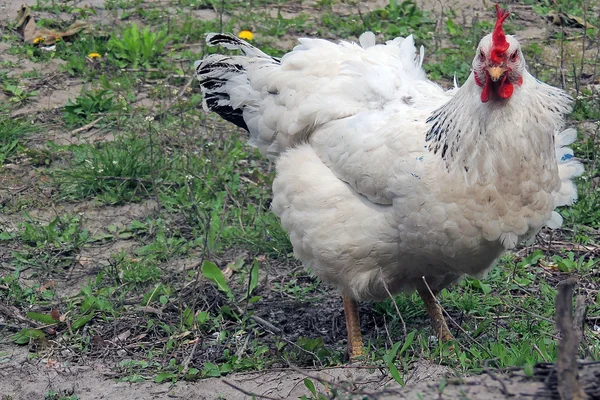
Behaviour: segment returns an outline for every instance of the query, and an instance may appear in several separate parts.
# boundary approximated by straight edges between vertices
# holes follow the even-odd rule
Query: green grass
[[[413,34],[417,39],[422,41],[430,38],[435,22],[427,13],[419,9],[413,1],[404,1],[400,3],[396,1],[390,1],[388,5],[381,9],[377,9],[363,15],[354,14],[347,16],[341,16],[337,15],[331,11],[324,14],[322,18],[323,26],[339,37],[353,36],[357,37],[366,30],[370,30],[376,33],[382,33],[386,39]]]
[[[54,170],[54,182],[60,189],[61,195],[64,199],[79,200],[94,198],[103,203],[110,204],[120,204],[131,201],[137,201],[150,196],[157,180],[162,181],[168,178],[166,171],[157,176],[153,175],[153,171],[166,169],[166,158],[154,148],[150,140],[132,136],[107,143],[102,148],[86,145],[72,148],[73,159],[67,168]]]
[[[106,9],[119,13],[119,21],[109,35],[100,31],[57,46],[53,53],[23,44],[11,33],[6,33],[9,53],[46,67],[53,58],[65,61],[57,72],[65,85],[81,81],[85,89],[54,111],[38,111],[14,119],[11,113],[36,104],[45,71],[0,75],[4,94],[10,99],[0,113],[0,167],[10,188],[23,184],[28,190],[0,198],[8,222],[0,226],[0,254],[8,268],[0,267],[0,303],[16,306],[27,320],[13,322],[18,329],[3,329],[4,340],[26,345],[41,357],[55,350],[54,342],[71,350],[73,362],[121,349],[111,339],[122,334],[119,345],[129,350],[116,369],[120,380],[130,382],[192,380],[238,372],[297,366],[335,366],[345,361],[342,307],[335,291],[309,274],[294,260],[289,239],[270,210],[273,166],[246,144],[243,132],[200,110],[201,94],[193,78],[192,62],[206,54],[202,38],[207,31],[252,29],[256,44],[275,56],[286,52],[290,37],[318,34],[331,38],[354,38],[369,28],[386,38],[413,33],[418,44],[425,44],[428,76],[447,85],[456,73],[459,83],[466,79],[476,41],[492,27],[487,20],[464,25],[456,12],[448,11],[444,24],[436,25],[433,17],[410,2],[391,2],[383,9],[337,15],[331,1],[319,1],[319,12],[271,13],[271,7],[285,7],[284,1],[255,1],[248,4],[225,2],[226,19],[198,20],[189,11],[220,8],[219,2],[182,0],[168,10],[138,1],[107,1]],[[600,114],[597,92],[579,83],[597,62],[586,58],[581,73],[581,53],[566,51],[568,89],[577,98],[571,120],[582,132],[574,152],[585,161],[586,173],[577,183],[581,197],[574,206],[560,211],[565,217],[565,229],[542,237],[534,248],[505,256],[482,280],[468,279],[439,294],[439,301],[455,322],[448,323],[456,338],[455,347],[435,341],[421,299],[411,294],[363,307],[363,331],[368,348],[367,362],[386,371],[400,383],[409,375],[412,362],[421,358],[443,363],[464,374],[480,372],[484,367],[527,367],[557,358],[557,339],[552,321],[557,283],[569,275],[580,277],[580,293],[588,296],[588,315],[600,315],[598,265],[593,253],[598,249],[600,206],[597,124]],[[542,79],[559,86],[561,78],[549,62],[545,48],[560,44],[551,37],[547,43],[531,43],[525,50],[533,72]],[[93,21],[93,12],[41,0],[32,10],[52,13],[70,12]],[[599,359],[600,342],[589,321],[579,355]],[[559,7],[582,16],[580,4],[565,0],[559,3],[535,2],[540,14]],[[48,132],[61,132],[68,138],[59,143],[46,140]],[[69,398],[73,393],[51,393],[46,398]],[[100,60],[85,59],[93,51],[102,55]],[[518,22],[511,23],[506,30],[514,33]],[[7,69],[18,69],[18,63],[6,63]],[[594,31],[588,40],[599,40]]]
[[[32,133],[37,128],[26,118],[11,118],[8,112],[0,110],[0,166],[9,161],[18,154],[19,150],[22,150],[24,141],[28,134]]]

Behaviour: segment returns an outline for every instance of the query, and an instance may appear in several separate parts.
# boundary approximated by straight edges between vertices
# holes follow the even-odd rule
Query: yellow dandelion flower
[[[238,33],[238,37],[245,40],[253,40],[254,36],[254,35],[251,31],[247,30],[242,30],[242,31]]]
[[[93,60],[94,59],[100,59],[101,57],[102,56],[98,53],[96,52],[92,52],[88,54],[88,57]]]
[[[41,36],[37,37],[33,39],[33,43],[36,44],[44,42],[45,39]]]

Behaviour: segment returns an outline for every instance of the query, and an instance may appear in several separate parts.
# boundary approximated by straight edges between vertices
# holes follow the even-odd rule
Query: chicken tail
[[[279,64],[279,59],[270,56],[243,40],[229,34],[211,33],[206,36],[206,42],[208,46],[215,46],[219,45],[231,50],[239,50],[244,55],[226,55],[218,54],[210,55],[194,64],[197,77],[200,83],[203,96],[203,109],[215,112],[228,121],[250,132],[247,120],[245,120],[245,108],[256,108],[261,93],[251,87],[247,78],[247,70],[252,63],[261,62]]]
[[[569,128],[555,135],[555,145],[559,176],[561,183],[559,190],[553,193],[554,205],[556,207],[572,205],[577,199],[577,188],[572,180],[584,173],[584,166],[573,155],[573,150],[568,145],[572,144],[577,138],[577,129]],[[550,228],[555,229],[562,226],[563,218],[558,212],[553,211],[551,220],[545,224]]]

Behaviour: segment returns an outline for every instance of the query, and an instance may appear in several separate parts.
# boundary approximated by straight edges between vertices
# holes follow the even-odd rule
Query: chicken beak
[[[506,72],[506,68],[501,66],[494,66],[492,67],[488,67],[487,71],[489,75],[493,82],[495,82],[499,80],[503,75]]]

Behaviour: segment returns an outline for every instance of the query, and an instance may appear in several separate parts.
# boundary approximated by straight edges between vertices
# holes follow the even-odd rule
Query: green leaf
[[[27,318],[44,323],[45,324],[55,324],[57,321],[54,320],[50,315],[33,312],[27,312],[26,314]]]
[[[230,300],[234,300],[233,294],[224,277],[222,272],[217,265],[209,261],[205,261],[202,266],[201,270],[204,277],[217,285],[218,289],[225,293]]]
[[[93,243],[94,242],[99,242],[101,241],[113,239],[114,236],[113,235],[102,232],[100,232],[90,238],[89,241]]]
[[[537,265],[538,261],[544,258],[544,254],[543,251],[538,249],[526,257],[523,258],[521,262],[519,262],[519,266],[533,265]]]
[[[255,351],[255,356],[260,356],[268,352],[269,350],[268,346],[264,345],[260,345]]]
[[[201,324],[206,322],[209,318],[209,316],[208,312],[204,311],[198,313],[196,318],[197,322]]]
[[[229,363],[223,363],[219,368],[220,373],[222,374],[226,374],[232,371],[232,365]]]
[[[3,241],[7,241],[12,239],[12,237],[10,233],[8,232],[0,232],[0,240]]]
[[[220,308],[222,315],[226,316],[234,320],[239,320],[239,318],[236,313],[232,310],[231,311],[231,307],[225,305]]]
[[[97,298],[93,296],[87,296],[89,297],[85,297],[81,305],[81,311],[85,313],[86,312],[90,310],[96,304],[97,300]]]
[[[316,389],[314,383],[309,378],[305,378],[304,381],[303,380],[305,386],[316,399],[317,394],[316,393]]]
[[[143,223],[137,220],[132,220],[129,225],[129,229],[134,230],[146,229],[146,225]]]
[[[254,260],[250,275],[249,289],[248,292],[251,295],[256,288],[258,284],[259,272],[259,264],[258,260]]]
[[[155,383],[161,383],[167,380],[170,380],[176,378],[177,375],[175,373],[169,372],[162,372],[157,375],[154,380]]]
[[[253,304],[261,300],[263,298],[260,296],[254,296],[252,297],[248,300],[249,304]]]
[[[399,349],[403,342],[396,342],[392,347],[388,353],[383,356],[383,358],[387,365],[391,375],[399,384],[404,385],[404,383],[401,375],[394,363],[395,358],[397,353]]]
[[[204,364],[204,367],[202,371],[202,375],[206,377],[218,377],[222,374],[221,373],[218,366],[212,363],[208,362]]]
[[[489,294],[491,291],[491,286],[478,280],[474,279],[472,282],[472,286],[475,288],[479,289],[485,294]]]
[[[534,364],[532,363],[525,363],[524,368],[524,373],[529,377],[533,377],[534,371]]]
[[[10,338],[17,344],[27,344],[32,340],[30,339],[44,340],[45,336],[44,332],[38,329],[23,329],[16,333]]]
[[[398,354],[400,356],[404,353],[407,348],[413,343],[415,334],[416,334],[416,331],[412,331],[412,332],[408,334],[400,351]]]
[[[404,382],[402,377],[399,371],[396,366],[392,362],[388,362],[387,365],[390,372],[390,373],[396,382],[401,385],[404,386]]]
[[[132,232],[128,231],[123,231],[118,234],[118,238],[124,240],[132,238],[134,235]]]
[[[194,320],[194,314],[191,308],[186,308],[183,313],[182,318],[184,324],[188,329],[192,329],[193,328]]]
[[[235,272],[239,272],[242,268],[244,265],[245,261],[245,257],[240,257],[235,260],[235,261],[228,264],[228,267],[234,271]]]
[[[76,320],[71,326],[73,330],[76,330],[82,327],[86,324],[94,317],[94,313],[93,312],[91,313],[83,316]]]
[[[407,336],[404,342],[398,342],[394,344],[388,353],[383,356],[384,361],[385,361],[392,376],[399,384],[404,385],[403,377],[402,376],[397,368],[394,363],[397,355],[400,356],[412,345],[416,331],[411,331]]]

